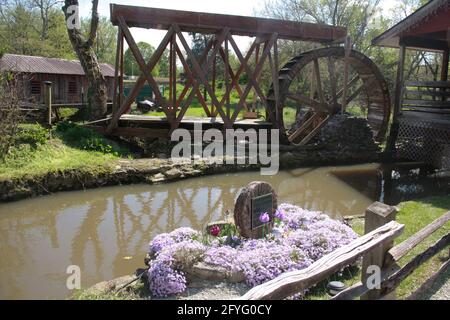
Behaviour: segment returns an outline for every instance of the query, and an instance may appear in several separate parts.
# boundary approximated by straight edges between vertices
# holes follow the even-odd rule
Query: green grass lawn
[[[405,240],[419,231],[430,223],[450,210],[450,195],[444,197],[433,197],[420,200],[404,202],[399,205],[400,211],[397,216],[397,221],[405,225],[405,229],[402,235],[394,242],[398,244]],[[413,292],[435,272],[438,270],[444,259],[448,256],[450,245],[428,261],[420,266],[416,271],[402,282],[397,291],[397,297],[400,299],[405,298]],[[431,246],[443,236],[450,232],[450,222],[446,224],[425,240],[408,254],[399,261],[399,265],[403,266],[416,256]]]
[[[116,144],[105,139],[101,136],[89,130],[74,125],[70,128],[57,128],[51,132],[51,139],[50,132],[38,125],[21,125],[21,131],[17,137],[14,145],[10,150],[8,154],[0,163],[0,180],[4,180],[26,176],[36,176],[43,175],[47,173],[73,169],[77,169],[86,172],[103,172],[111,170],[114,160],[126,155],[126,151],[117,146]]]
[[[413,235],[450,210],[450,195],[442,197],[432,197],[399,203],[399,210],[396,221],[405,225],[404,232],[395,241],[395,245],[400,243]],[[448,247],[422,265],[401,283],[396,292],[398,299],[405,299],[420,287],[433,273],[437,271],[443,262],[448,256],[450,245]],[[404,266],[416,256],[432,245],[450,231],[450,223],[447,223],[441,228],[425,240],[399,261],[399,266]],[[364,219],[355,219],[351,221],[352,228],[360,235],[364,234]],[[352,280],[351,278],[346,281],[348,285],[355,283],[360,280],[360,272],[356,272]]]
[[[197,97],[194,97],[191,103],[186,112],[185,116],[198,117],[208,117],[204,109],[200,103]],[[230,105],[230,114],[232,115],[236,109],[239,102],[240,98],[236,90],[232,90],[230,96],[229,107]],[[225,93],[225,88],[223,87],[221,88],[216,88],[216,96],[219,102],[221,101]],[[166,115],[162,112],[149,112],[145,115],[164,117]],[[251,91],[247,97],[246,102],[247,104],[251,105],[253,100],[253,91]],[[177,84],[177,97],[179,97],[183,90],[184,86],[183,84]],[[209,109],[211,109],[212,102],[210,97],[208,96],[207,104]],[[164,92],[164,97],[169,100],[169,91],[167,88]],[[244,114],[244,110],[241,110],[238,115],[238,119],[242,118]],[[226,101],[222,109],[225,113],[227,112]],[[260,110],[262,115],[266,115],[262,107],[262,105]],[[201,88],[201,92],[203,95],[203,89]],[[189,94],[189,90],[185,100]]]

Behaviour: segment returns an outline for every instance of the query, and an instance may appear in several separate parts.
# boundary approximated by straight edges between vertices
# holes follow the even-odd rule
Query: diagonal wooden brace
[[[117,126],[118,121],[120,117],[131,105],[141,89],[145,83],[146,78],[142,73],[137,80],[129,95],[126,98],[126,99],[117,111],[112,117],[107,129],[107,133],[111,133]],[[152,70],[156,65],[161,57],[169,42],[174,32],[173,28],[169,28],[169,29],[165,36],[158,47],[153,54],[146,66],[147,70]]]

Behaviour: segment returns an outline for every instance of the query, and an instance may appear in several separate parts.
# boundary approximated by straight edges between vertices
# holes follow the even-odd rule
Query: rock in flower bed
[[[227,235],[216,228],[208,235],[204,235],[200,232],[189,228],[179,228],[170,233],[164,233],[157,236],[150,242],[148,256],[148,279],[149,289],[154,297],[164,297],[179,294],[185,291],[188,284],[189,272],[195,264],[200,264],[207,267],[217,268],[229,274],[243,274],[242,280],[252,287],[270,280],[285,272],[306,268],[319,258],[348,243],[357,238],[356,234],[351,228],[340,222],[329,218],[326,214],[305,210],[297,206],[286,204],[281,204],[275,214],[275,226],[271,232],[261,239],[247,239],[231,234],[227,231]]]

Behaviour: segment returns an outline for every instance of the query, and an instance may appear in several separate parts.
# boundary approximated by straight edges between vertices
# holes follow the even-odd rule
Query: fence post
[[[391,221],[395,220],[397,211],[396,208],[379,202],[375,202],[367,208],[365,214],[365,234],[366,234]],[[386,253],[393,245],[393,241],[380,246],[377,248],[372,250],[363,257],[363,263],[361,273],[361,280],[363,285],[367,286],[369,277],[374,273],[368,271],[369,266],[378,266],[382,272],[379,277],[382,277],[383,270],[389,267],[385,265],[385,257]],[[376,288],[369,291],[365,294],[361,296],[361,300],[374,300],[379,299],[382,295],[381,290]]]
[[[45,86],[45,103],[47,108],[48,114],[47,112],[48,125],[50,129],[52,125],[52,82],[50,81],[46,81],[44,82]]]

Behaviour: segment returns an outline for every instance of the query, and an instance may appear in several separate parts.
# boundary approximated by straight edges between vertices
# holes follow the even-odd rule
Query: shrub
[[[56,129],[56,133],[60,136],[63,141],[72,146],[84,150],[102,152],[100,153],[117,155],[126,153],[126,150],[115,145],[110,142],[101,135],[87,128],[78,125],[74,123],[64,121],[57,124]]]
[[[48,129],[44,128],[39,124],[34,125],[24,125],[20,126],[17,136],[15,140],[15,144],[29,144],[34,147],[45,144],[48,141],[49,133]]]
[[[15,141],[15,138],[19,129],[19,125],[21,122],[23,117],[20,110],[19,95],[20,88],[19,84],[21,83],[18,78],[10,73],[4,72],[0,74],[0,161],[4,161]]]

